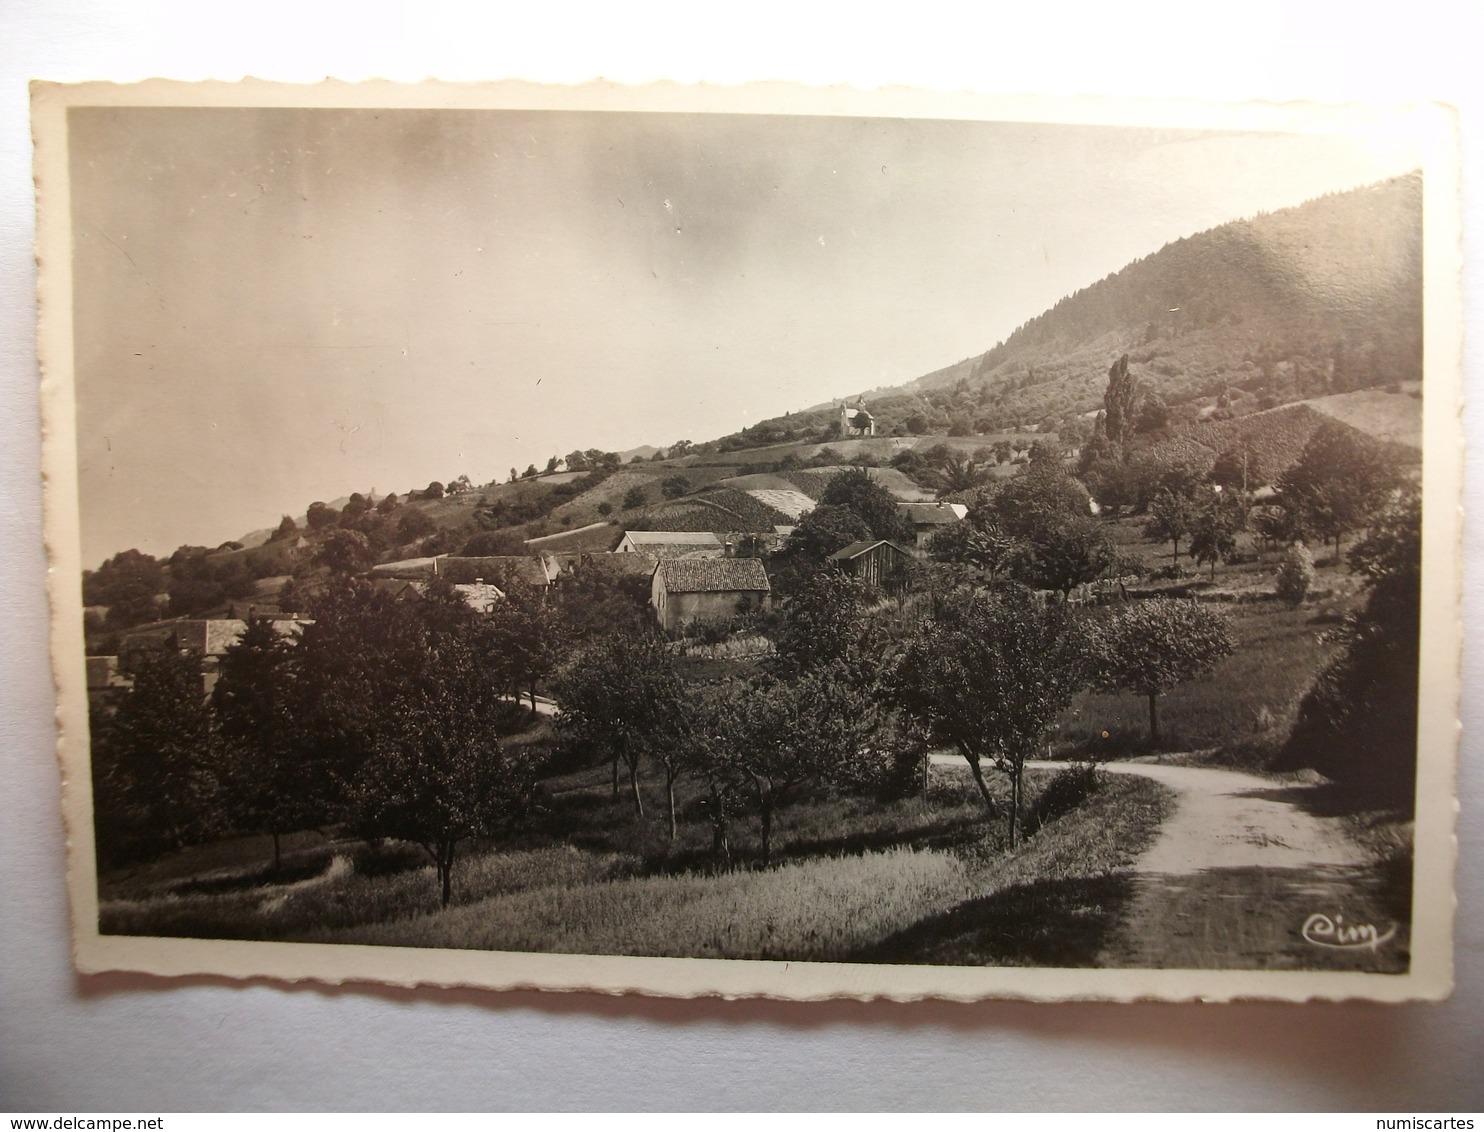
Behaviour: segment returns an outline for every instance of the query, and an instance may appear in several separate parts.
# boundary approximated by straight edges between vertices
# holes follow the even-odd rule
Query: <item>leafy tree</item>
[[[306,513],[306,521],[310,530],[315,531],[324,529],[335,525],[339,516],[339,512],[321,501],[317,501],[310,504]]]
[[[1301,605],[1313,583],[1315,572],[1313,555],[1301,541],[1289,547],[1282,560],[1275,577],[1275,591],[1279,597],[1293,607]]]
[[[988,478],[988,470],[982,463],[957,453],[951,455],[947,461],[932,472],[931,481],[940,498],[948,495],[971,491],[983,484]]]
[[[409,508],[404,510],[398,521],[396,531],[399,543],[412,543],[428,536],[438,529],[436,524],[421,508]]]
[[[444,635],[419,657],[407,657],[402,682],[372,742],[372,749],[352,787],[354,826],[371,836],[400,838],[423,847],[434,863],[444,908],[451,902],[452,874],[459,844],[470,838],[488,836],[521,810],[523,779],[501,749],[494,733],[505,705],[471,641],[462,633]]]
[[[680,720],[677,714],[677,683],[668,643],[650,626],[639,630],[621,630],[596,639],[571,658],[558,673],[554,684],[560,708],[556,723],[560,731],[604,753],[616,769],[619,763],[625,765],[636,816],[642,820],[645,815],[638,777],[640,766],[660,747],[672,742]]]
[[[1104,434],[1118,452],[1125,450],[1137,424],[1142,394],[1138,381],[1130,372],[1128,355],[1124,354],[1110,368],[1104,398],[1104,412],[1100,422]]]
[[[212,693],[211,704],[223,750],[223,791],[228,819],[234,829],[266,831],[273,837],[273,869],[281,868],[281,835],[318,822],[322,817],[324,778],[299,741],[300,734],[293,717],[292,661],[294,647],[265,620],[255,620],[220,659],[219,677]]]
[[[430,483],[423,493],[423,497],[429,499],[440,499],[444,497],[445,493],[445,489],[443,484],[435,480]]]
[[[795,554],[812,561],[820,561],[851,543],[872,537],[872,530],[865,520],[851,508],[820,503],[802,518],[785,541],[783,549],[786,554]]]
[[[539,473],[537,468],[533,463],[528,465],[527,469],[522,474],[521,478],[526,479],[536,477]]]
[[[333,574],[351,575],[365,573],[375,563],[375,555],[366,536],[359,531],[341,529],[331,533],[320,546],[316,560]],[[409,515],[421,513],[409,512]]]
[[[1169,426],[1170,410],[1164,399],[1153,391],[1144,396],[1138,408],[1134,431],[1140,434],[1157,433]]]
[[[647,501],[647,493],[644,485],[635,485],[627,490],[622,500],[622,509],[631,510],[644,506]]]
[[[1073,588],[1090,583],[1107,573],[1115,565],[1116,553],[1098,521],[1085,516],[1058,519],[1044,523],[1025,547],[1028,552],[1012,560],[1012,572],[1018,579],[1035,588],[1058,592],[1065,604]]]
[[[813,668],[790,679],[762,679],[728,702],[721,727],[722,741],[730,763],[743,776],[760,821],[762,864],[771,864],[775,816],[805,786],[848,774],[851,764],[865,757],[877,722],[871,699],[844,665],[836,663]]]
[[[962,564],[981,572],[993,581],[1014,567],[1029,549],[1025,540],[1009,533],[994,523],[988,511],[981,508],[970,511],[963,521],[943,527],[933,535],[929,543],[929,553],[935,561]]]
[[[1419,495],[1411,491],[1377,519],[1368,535],[1349,552],[1349,565],[1365,578],[1369,591],[1365,606],[1345,624],[1342,637],[1343,651],[1321,671],[1299,707],[1298,718],[1278,762],[1279,769],[1313,768],[1338,783],[1364,804],[1386,806],[1409,816],[1413,812],[1416,772],[1420,646],[1421,511]]]
[[[141,653],[132,664],[133,685],[122,697],[111,719],[94,718],[92,730],[92,764],[97,852],[101,863],[113,864],[174,850],[199,841],[219,827],[219,792],[217,738],[205,699],[199,657],[162,647]]]
[[[1401,482],[1396,460],[1378,443],[1352,429],[1338,424],[1324,424],[1313,434],[1296,463],[1281,475],[1275,485],[1279,502],[1290,515],[1298,533],[1333,542],[1337,556],[1343,536],[1367,524]]]
[[[132,549],[115,554],[96,571],[83,573],[83,597],[86,604],[107,606],[106,625],[115,629],[131,627],[154,619],[158,609],[154,597],[164,590],[164,571],[161,563],[151,556]]]
[[[399,502],[396,493],[388,493],[377,505],[377,511],[383,515],[387,515],[394,511],[397,507]]]
[[[500,579],[507,598],[493,607],[484,619],[483,633],[487,662],[502,688],[517,698],[523,693],[530,697],[532,712],[536,710],[537,687],[554,671],[560,657],[561,635],[556,612],[536,589],[516,581]]]
[[[1205,675],[1235,648],[1227,616],[1191,600],[1160,598],[1132,602],[1120,608],[1099,627],[1096,670],[1098,687],[1106,691],[1128,690],[1147,697],[1151,744],[1158,742],[1157,696],[1179,684]]]
[[[867,627],[867,597],[865,588],[857,579],[841,573],[826,571],[814,575],[803,582],[779,607],[771,635],[775,651],[769,668],[778,675],[785,677],[844,660],[860,644]]]
[[[661,491],[666,499],[677,499],[687,494],[693,490],[693,485],[687,477],[678,474],[666,478],[661,485]]]
[[[298,523],[290,516],[285,514],[270,537],[270,541],[281,541],[294,537],[298,532]]]
[[[693,443],[689,440],[678,440],[669,446],[664,458],[669,459],[676,459],[690,454],[694,447]]]
[[[610,502],[604,501],[598,504],[596,509],[598,514],[605,518],[613,512],[613,506]]]
[[[984,778],[983,763],[991,763],[1010,778],[1012,800],[1008,820],[1009,845],[1016,844],[1025,760],[1040,750],[1050,727],[1086,682],[1087,656],[1084,634],[1066,607],[1049,606],[1023,590],[954,594],[927,620],[899,657],[892,677],[897,698],[906,711],[926,728],[932,741],[957,749],[965,758],[984,802],[993,812],[995,804]]]
[[[1101,458],[1090,461],[1083,470],[1082,477],[1092,495],[1103,509],[1116,517],[1124,508],[1134,506],[1140,497],[1137,471],[1128,464],[1116,459]]]
[[[1271,478],[1260,455],[1245,442],[1226,449],[1218,455],[1209,475],[1211,481],[1229,491],[1236,491],[1246,495],[1266,483]]]
[[[910,538],[913,532],[910,524],[901,513],[899,501],[864,469],[850,469],[831,478],[820,498],[820,505],[847,507],[865,522],[872,538],[902,540]]]
[[[1239,502],[1224,495],[1218,496],[1214,495],[1196,510],[1190,525],[1190,551],[1197,564],[1210,563],[1212,581],[1217,560],[1230,560],[1235,553],[1237,545],[1236,536],[1244,525],[1244,516]]]
[[[1172,542],[1173,562],[1178,565],[1179,553],[1179,542],[1190,532],[1195,513],[1194,503],[1188,496],[1164,488],[1149,503],[1149,516],[1144,529],[1145,536],[1160,542],[1167,541]]]

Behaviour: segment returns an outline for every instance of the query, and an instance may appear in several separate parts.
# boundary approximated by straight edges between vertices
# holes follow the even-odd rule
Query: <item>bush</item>
[[[1301,541],[1291,546],[1285,554],[1277,572],[1275,580],[1275,591],[1282,600],[1295,607],[1302,604],[1314,580],[1315,570],[1313,555]]]
[[[1106,775],[1092,761],[1077,763],[1058,772],[1034,800],[1026,819],[1027,832],[1033,833],[1079,807],[1103,786]]]

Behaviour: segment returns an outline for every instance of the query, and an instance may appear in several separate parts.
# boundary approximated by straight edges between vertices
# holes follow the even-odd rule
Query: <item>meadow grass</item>
[[[394,862],[381,861],[361,843],[341,845],[317,877],[286,883],[261,883],[229,892],[171,891],[148,897],[103,899],[100,909],[100,931],[104,934],[139,934],[209,938],[274,939],[300,938],[309,933],[371,922],[395,922],[439,910],[439,892],[433,869],[422,852],[409,846],[393,846]],[[570,847],[555,846],[543,849],[468,854],[456,867],[455,902],[476,900],[533,887],[576,885],[631,871],[638,863],[615,854],[585,853]],[[390,863],[404,866],[389,872],[382,870]]]
[[[1176,686],[1159,697],[1160,750],[1183,750],[1230,747],[1233,761],[1241,761],[1246,751],[1276,749],[1288,732],[1298,705],[1319,670],[1338,649],[1330,635],[1339,614],[1328,606],[1291,608],[1275,601],[1228,606],[1237,649],[1208,675]],[[1077,696],[1058,724],[1055,741],[1061,747],[1105,758],[1149,751],[1147,699],[1132,693],[1109,694],[1086,692]]]
[[[593,831],[596,845],[551,844],[524,848],[470,847],[456,866],[453,906],[440,908],[436,882],[419,849],[397,843],[374,850],[355,841],[311,846],[324,868],[284,883],[265,880],[246,863],[232,885],[226,872],[215,887],[162,881],[152,892],[138,879],[104,900],[99,924],[103,933],[339,942],[560,952],[843,960],[985,893],[1043,869],[1054,877],[1100,875],[1131,858],[1140,841],[1127,833],[1130,822],[1157,821],[1123,797],[1142,782],[1109,779],[1087,803],[1047,824],[1012,854],[1003,853],[1003,824],[973,796],[966,768],[936,768],[928,795],[889,803],[851,797],[813,797],[784,810],[779,825],[781,860],[768,870],[746,864],[718,873],[719,862],[693,848],[689,870],[673,849],[651,858],[614,848],[652,835],[657,818],[641,824],[599,789],[600,805],[563,815],[563,823],[611,806],[613,826]],[[1030,804],[1051,776],[1035,771],[1027,777]],[[710,831],[692,816],[681,828],[692,843]],[[577,776],[568,776],[569,793],[595,792]],[[614,833],[621,826],[642,831],[627,839]]]

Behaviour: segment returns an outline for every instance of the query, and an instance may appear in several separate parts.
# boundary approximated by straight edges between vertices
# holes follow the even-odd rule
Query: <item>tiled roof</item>
[[[463,557],[448,556],[440,560],[440,574],[453,584],[467,584],[482,580],[495,584],[515,580],[531,586],[544,587],[550,584],[551,574],[540,559],[530,556],[497,556]]]
[[[422,557],[379,564],[372,567],[371,574],[378,576],[408,578],[430,576],[437,573],[436,560],[431,557]]]
[[[652,575],[659,559],[653,555],[641,552],[594,555],[587,559],[580,568],[585,570],[590,568],[618,575]]]
[[[697,558],[666,560],[660,564],[658,572],[666,590],[671,593],[769,591],[771,587],[761,561],[753,558],[726,559]]]
[[[714,532],[685,532],[628,530],[625,536],[636,545],[696,545],[719,546],[720,541]]]
[[[899,511],[916,525],[944,525],[960,521],[968,511],[963,504],[940,503],[899,503]]]

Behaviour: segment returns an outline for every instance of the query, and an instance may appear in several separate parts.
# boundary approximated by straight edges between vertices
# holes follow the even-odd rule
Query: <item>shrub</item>
[[[1285,554],[1277,572],[1275,582],[1275,591],[1282,600],[1295,607],[1302,604],[1314,580],[1315,570],[1313,555],[1301,541],[1292,545]]]
[[[1027,830],[1032,833],[1079,807],[1102,787],[1105,781],[1105,774],[1091,761],[1077,763],[1058,772],[1035,799],[1026,820]]]

